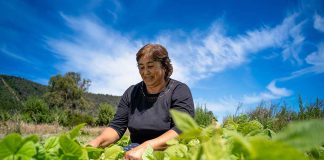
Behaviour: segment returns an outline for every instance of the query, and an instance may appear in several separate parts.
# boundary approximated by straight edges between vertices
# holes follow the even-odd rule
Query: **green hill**
[[[47,86],[38,83],[22,78],[13,76],[5,75],[0,75],[0,111],[3,110],[12,110],[19,109],[22,105],[22,104],[28,97],[32,96],[36,96],[41,97],[47,90]],[[103,94],[86,93],[85,95],[86,99],[90,102],[90,108],[96,107],[101,103],[108,103],[114,106],[117,106],[118,102],[119,102],[120,96],[115,96]]]

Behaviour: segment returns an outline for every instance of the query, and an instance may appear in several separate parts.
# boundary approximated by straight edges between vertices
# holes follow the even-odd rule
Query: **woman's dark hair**
[[[147,44],[144,46],[137,52],[136,57],[137,63],[140,59],[140,58],[144,56],[145,55],[152,56],[153,60],[161,63],[162,67],[166,70],[164,79],[166,80],[171,76],[173,71],[173,67],[169,58],[166,48],[159,44]]]

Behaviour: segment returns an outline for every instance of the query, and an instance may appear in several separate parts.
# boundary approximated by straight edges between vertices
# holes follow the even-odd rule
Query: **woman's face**
[[[139,72],[144,82],[147,87],[156,87],[164,83],[165,69],[162,67],[160,62],[154,61],[153,62],[152,56],[150,56],[144,55],[144,56],[140,58],[138,62],[138,66]]]

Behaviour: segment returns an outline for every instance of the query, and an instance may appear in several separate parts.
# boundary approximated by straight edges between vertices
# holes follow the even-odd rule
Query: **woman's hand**
[[[126,152],[124,158],[126,160],[142,160],[142,156],[144,152],[148,146],[148,143],[144,143]]]
[[[86,144],[86,146],[97,147],[99,146],[100,142],[96,139],[95,139],[91,141]]]
[[[109,128],[105,128],[101,134],[94,139],[87,143],[87,145],[89,145],[93,147],[105,147],[113,143],[114,143],[120,139],[120,138],[116,130],[112,128],[108,127]]]

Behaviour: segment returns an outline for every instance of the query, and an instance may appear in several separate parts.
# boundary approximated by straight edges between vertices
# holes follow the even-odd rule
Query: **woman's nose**
[[[150,70],[148,69],[144,69],[144,73],[145,75],[150,74]]]

